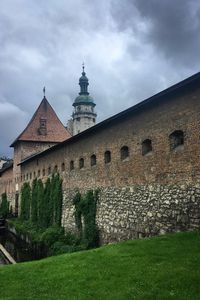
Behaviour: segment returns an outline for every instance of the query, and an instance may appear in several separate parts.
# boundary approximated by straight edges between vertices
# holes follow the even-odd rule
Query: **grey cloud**
[[[0,100],[0,129],[1,127],[0,136],[1,145],[0,150],[0,156],[2,156],[6,153],[7,155],[11,155],[12,151],[10,148],[8,151],[8,147],[17,136],[24,127],[27,121],[28,121],[28,117],[27,114],[16,106],[11,103],[6,102],[2,100]]]
[[[7,111],[2,116],[0,112],[0,132],[1,142],[0,155],[10,153],[8,149],[9,144],[23,128],[32,115],[42,99],[42,89],[45,84],[47,97],[62,121],[66,123],[72,112],[72,103],[79,91],[78,81],[81,71],[81,64],[84,59],[86,66],[86,72],[90,80],[89,91],[95,100],[99,121],[130,106],[143,99],[194,73],[199,67],[198,55],[199,47],[199,6],[198,2],[181,0],[183,7],[179,8],[180,1],[159,1],[103,0],[99,1],[81,0],[56,1],[52,0],[29,1],[23,0],[3,0],[0,4],[0,42],[1,46],[0,59],[0,103],[6,102],[16,108],[12,115]],[[16,125],[13,127],[12,118],[16,119]]]
[[[137,0],[133,1],[129,0],[124,0],[120,8],[119,1],[114,11],[113,16],[118,26],[119,30],[127,30],[128,27],[137,37],[139,34],[141,42],[145,45],[143,46],[151,44],[159,54],[163,54],[170,64],[175,62],[179,65],[191,69],[195,68],[194,60],[198,61],[198,68],[199,66],[199,55],[200,41],[199,37],[200,25],[200,2],[193,0],[172,0],[174,1],[164,0],[160,1],[156,0]]]

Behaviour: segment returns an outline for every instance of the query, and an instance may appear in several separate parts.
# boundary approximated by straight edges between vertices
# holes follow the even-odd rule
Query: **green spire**
[[[79,79],[80,90],[79,94],[76,98],[73,104],[73,106],[76,106],[82,104],[88,104],[94,107],[96,104],[94,102],[93,98],[89,95],[88,88],[89,83],[84,69],[85,69],[84,63],[83,62],[82,69],[82,75]]]
[[[82,67],[82,75],[79,80],[80,90],[79,96],[80,95],[89,95],[88,88],[89,83],[88,82],[88,77],[87,79],[86,74],[84,70],[85,67],[83,62]]]

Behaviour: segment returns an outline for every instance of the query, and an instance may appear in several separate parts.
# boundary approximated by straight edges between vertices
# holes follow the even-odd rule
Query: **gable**
[[[44,97],[35,113],[25,129],[11,145],[12,148],[18,141],[53,142],[61,142],[67,139],[71,136],[68,130],[66,129],[57,116],[55,112],[47,100],[46,97]]]

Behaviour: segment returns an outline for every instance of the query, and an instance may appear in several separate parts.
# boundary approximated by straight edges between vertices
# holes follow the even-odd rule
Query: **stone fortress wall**
[[[59,145],[55,146],[34,158],[27,160],[21,166],[22,185],[24,181],[32,181],[35,176],[39,177],[44,181],[52,174],[53,170],[57,170],[63,178],[63,193],[64,197],[62,223],[66,229],[75,230],[74,209],[72,202],[73,196],[77,190],[84,192],[90,189],[100,189],[97,211],[97,222],[100,232],[101,242],[106,243],[130,238],[134,238],[182,230],[191,230],[200,227],[200,149],[199,145],[200,119],[200,85],[181,87],[175,91],[160,96],[158,100],[149,102],[140,109],[121,114],[117,117],[97,125]]]

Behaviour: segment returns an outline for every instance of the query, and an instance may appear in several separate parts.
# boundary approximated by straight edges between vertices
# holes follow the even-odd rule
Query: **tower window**
[[[48,169],[48,175],[52,174],[51,173],[51,166],[49,166]]]
[[[54,168],[54,173],[57,173],[58,171],[58,166],[56,164]]]
[[[121,157],[121,159],[122,161],[128,158],[129,156],[129,148],[127,146],[123,146],[120,151]]]
[[[147,139],[143,141],[142,144],[142,154],[143,156],[151,152],[152,152],[152,141],[149,139]]]
[[[62,163],[61,166],[61,170],[64,171],[65,171],[65,163]]]
[[[84,159],[82,158],[80,158],[79,163],[79,167],[80,169],[84,168]]]
[[[74,161],[72,159],[70,162],[70,171],[74,170]]]
[[[45,170],[44,168],[42,172],[43,176],[45,176]]]
[[[91,157],[91,166],[97,165],[96,164],[96,155],[94,153]]]
[[[46,135],[47,134],[46,129],[47,129],[46,126],[46,119],[44,118],[40,118],[40,123],[39,127],[38,132],[40,135]]]
[[[40,177],[40,170],[38,170],[38,177]]]
[[[42,118],[40,120],[40,128],[46,128],[46,119]]]
[[[178,130],[174,131],[174,132],[170,134],[169,138],[170,142],[170,149],[172,150],[176,148],[184,145],[184,135],[183,131],[179,130]]]
[[[108,163],[111,162],[111,152],[110,151],[106,151],[104,154],[104,159],[106,165]]]

